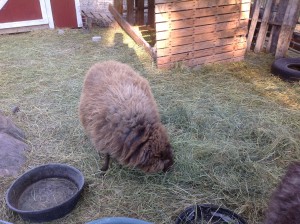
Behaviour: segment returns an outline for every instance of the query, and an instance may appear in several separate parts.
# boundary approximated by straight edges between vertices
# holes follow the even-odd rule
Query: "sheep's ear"
[[[123,152],[123,157],[125,161],[130,159],[133,155],[138,155],[142,149],[143,148],[142,145],[148,140],[149,134],[149,129],[148,127],[140,126],[141,127],[136,127],[136,128],[132,130],[126,138],[124,145]]]

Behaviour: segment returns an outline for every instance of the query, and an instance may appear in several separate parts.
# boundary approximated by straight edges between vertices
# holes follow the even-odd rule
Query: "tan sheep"
[[[106,155],[104,164],[101,170],[108,170],[110,156],[122,164],[134,168],[139,168],[146,172],[152,172],[167,171],[173,164],[173,154],[166,129],[161,122],[156,103],[151,91],[148,81],[137,73],[129,66],[115,61],[114,61],[109,61],[93,65],[87,73],[84,82],[79,108],[79,113],[81,122],[87,134],[98,152]]]

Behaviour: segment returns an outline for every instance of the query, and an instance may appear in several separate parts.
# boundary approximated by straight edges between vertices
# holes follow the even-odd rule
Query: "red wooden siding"
[[[42,16],[40,4],[39,0],[9,0],[0,11],[0,23],[15,22],[30,20],[33,20],[42,19]]]
[[[52,13],[53,15],[54,23],[55,27],[61,27],[59,28],[65,27],[76,28],[78,27],[76,15],[75,1],[73,0],[51,0]]]

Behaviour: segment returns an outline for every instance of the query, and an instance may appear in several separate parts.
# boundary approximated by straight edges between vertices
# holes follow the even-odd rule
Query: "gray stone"
[[[26,148],[27,150],[27,145],[24,141],[25,139],[25,135],[23,131],[16,126],[10,118],[3,116],[0,112],[0,176],[4,177],[5,176],[17,176],[19,171],[26,160],[25,153]]]

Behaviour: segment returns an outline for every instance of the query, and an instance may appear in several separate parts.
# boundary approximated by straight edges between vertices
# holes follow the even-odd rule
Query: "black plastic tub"
[[[201,205],[197,205],[191,206],[185,209],[177,218],[175,224],[204,224],[208,223],[213,224],[246,224],[246,222],[243,218],[231,211],[227,209],[219,207],[220,206],[209,204],[203,204]]]
[[[24,220],[34,222],[45,222],[60,218],[70,212],[76,205],[80,197],[84,184],[84,178],[81,172],[77,169],[71,166],[63,164],[47,164],[32,169],[28,171],[21,176],[11,185],[6,194],[6,202],[9,208],[20,215]]]

